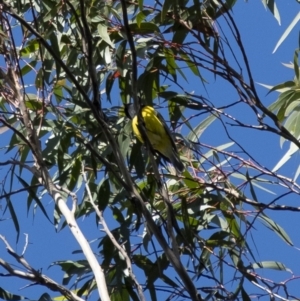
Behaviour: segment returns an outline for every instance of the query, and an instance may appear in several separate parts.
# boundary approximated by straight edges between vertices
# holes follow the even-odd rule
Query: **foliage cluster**
[[[300,147],[299,106],[299,66],[297,49],[292,66],[296,78],[269,89],[281,92],[277,101],[269,107],[265,106],[257,92],[247,55],[233,13],[237,0],[147,1],[22,0],[18,1],[1,1],[0,21],[1,25],[0,38],[1,63],[0,76],[1,134],[10,136],[7,146],[2,145],[1,198],[6,201],[5,209],[10,215],[18,240],[23,225],[17,214],[15,199],[17,195],[26,195],[27,212],[42,213],[58,230],[68,226],[78,243],[84,258],[78,261],[67,259],[51,264],[61,267],[64,277],[62,284],[49,278],[26,261],[26,253],[19,255],[9,244],[10,238],[1,237],[9,254],[18,263],[17,267],[0,257],[0,266],[9,276],[19,277],[57,292],[69,300],[79,300],[97,290],[101,300],[170,300],[174,298],[197,300],[250,300],[251,296],[290,299],[300,297],[289,286],[294,277],[280,283],[266,278],[259,271],[267,269],[291,272],[283,263],[276,261],[260,261],[254,251],[257,235],[254,230],[257,224],[263,225],[276,234],[289,246],[294,244],[281,226],[267,215],[266,210],[282,210],[299,211],[297,207],[276,204],[289,194],[299,196],[300,186],[297,181],[275,172],[290,158],[292,151],[280,161],[274,170],[268,169],[229,134],[228,127],[235,126],[278,135],[284,141],[289,141],[294,152]],[[171,128],[186,169],[181,175],[155,155],[147,144],[143,146],[133,138],[130,121],[124,116],[123,104],[133,102],[138,108],[145,103],[161,111]],[[212,99],[202,96],[213,80],[221,80],[235,96],[220,105]],[[81,217],[95,220],[102,231],[98,233],[98,246],[90,247],[80,229]],[[205,131],[225,137],[221,144],[211,145],[199,139]],[[13,294],[0,285],[0,298],[7,300],[20,300],[24,297]],[[264,5],[280,20],[275,2],[263,0]],[[252,122],[248,123],[240,115],[231,113],[246,109]],[[55,208],[44,207],[48,195],[55,201]],[[46,292],[40,299],[52,299]]]

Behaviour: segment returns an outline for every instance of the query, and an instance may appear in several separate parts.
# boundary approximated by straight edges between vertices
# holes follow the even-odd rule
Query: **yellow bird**
[[[147,106],[142,106],[141,110],[141,114],[143,118],[143,124],[145,128],[148,139],[153,149],[159,153],[165,160],[173,164],[173,165],[179,173],[183,172],[184,166],[180,159],[176,146],[172,138],[171,133],[164,120],[160,113],[157,112],[153,107]],[[144,143],[143,139],[138,126],[138,118],[133,104],[125,104],[125,113],[128,118],[132,119],[132,126],[133,132],[137,138],[141,143]]]

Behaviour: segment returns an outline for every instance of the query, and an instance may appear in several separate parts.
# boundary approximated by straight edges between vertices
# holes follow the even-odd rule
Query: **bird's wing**
[[[164,136],[168,137],[170,143],[169,148],[165,148],[163,147],[157,150],[164,156],[167,161],[171,162],[177,171],[179,173],[183,172],[184,168],[184,166],[180,159],[177,148],[173,139],[171,132],[163,118],[159,112],[156,112],[156,116],[159,122],[163,125],[162,130],[163,128]]]
[[[153,109],[148,107],[144,107],[146,108],[143,108],[143,117],[147,134],[150,141],[153,146],[159,146],[166,138],[166,134],[167,134],[165,130],[164,125],[161,120],[157,117],[157,112]]]
[[[156,111],[156,115],[159,120],[163,125],[164,129],[169,137],[171,141],[172,146],[174,150],[177,150],[175,143],[173,139],[172,133],[171,132],[165,121],[160,113]]]

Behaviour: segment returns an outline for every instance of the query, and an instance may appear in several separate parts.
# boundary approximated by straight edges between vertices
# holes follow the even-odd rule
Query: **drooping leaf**
[[[1,286],[0,288],[0,298],[4,300],[11,301],[16,301],[25,300],[29,300],[26,297],[19,295],[14,294],[9,292],[10,291],[4,290]]]
[[[6,197],[6,201],[7,207],[8,209],[13,222],[13,224],[17,234],[16,238],[16,242],[18,242],[20,233],[20,227],[19,220],[13,205],[11,201],[10,197]],[[4,190],[4,194],[8,194],[5,192]]]
[[[279,13],[275,0],[262,0],[263,4],[264,4],[265,8],[269,8],[269,9],[274,16],[277,21],[278,21],[279,25],[281,24],[280,16]]]
[[[296,25],[299,22],[300,18],[300,12],[298,12],[298,13],[287,28],[283,34],[278,41],[273,51],[274,54],[276,51],[283,42],[285,40],[292,30]],[[274,2],[274,0],[273,0],[269,2]],[[265,1],[267,0],[262,0]]]
[[[283,263],[275,261],[264,261],[260,262],[252,263],[252,268],[255,269],[269,269],[285,271],[292,273],[292,271],[286,267]]]
[[[284,241],[288,244],[292,246],[293,246],[293,242],[291,240],[289,236],[283,228],[278,224],[272,220],[264,214],[262,214],[258,216],[259,220],[260,218],[268,228],[273,231]]]

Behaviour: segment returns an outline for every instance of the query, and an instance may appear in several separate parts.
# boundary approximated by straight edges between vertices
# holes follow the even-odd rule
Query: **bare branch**
[[[0,264],[4,269],[8,271],[10,275],[18,277],[44,286],[53,291],[59,292],[69,300],[74,301],[83,301],[83,299],[79,297],[74,293],[63,286],[57,283],[50,278],[31,267],[29,263],[25,259],[22,255],[18,255],[11,247],[4,237],[0,234],[0,238],[4,243],[9,254],[15,258],[17,262],[21,264],[27,271],[22,271],[12,267],[9,263],[0,258]]]
[[[116,248],[122,255],[125,260],[127,267],[127,271],[129,276],[135,285],[136,289],[137,289],[140,300],[141,301],[146,301],[142,288],[133,272],[131,261],[130,257],[129,256],[125,250],[117,241],[110,230],[109,229],[103,216],[103,213],[98,207],[93,200],[93,199],[86,176],[86,174],[84,171],[84,167],[82,164],[82,173],[85,183],[86,190],[88,194],[89,198],[89,201],[92,205],[102,225],[105,232],[110,239],[113,244]],[[126,273],[125,276],[127,276]]]

